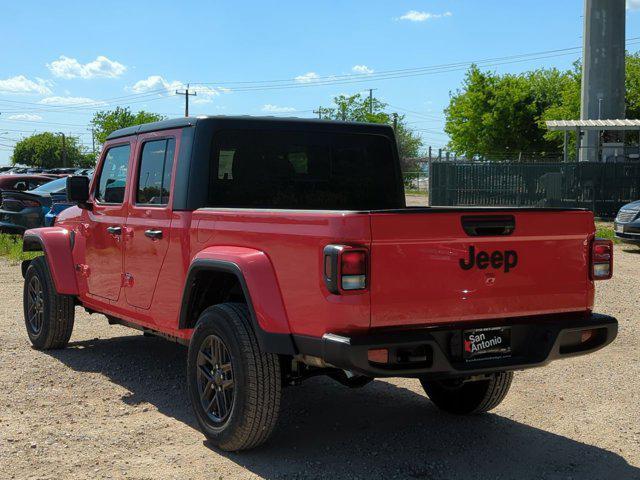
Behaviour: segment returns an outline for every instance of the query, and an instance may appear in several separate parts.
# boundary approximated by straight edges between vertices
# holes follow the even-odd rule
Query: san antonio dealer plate
[[[468,330],[463,331],[463,358],[467,361],[485,360],[508,357],[511,355],[511,327],[493,327]]]

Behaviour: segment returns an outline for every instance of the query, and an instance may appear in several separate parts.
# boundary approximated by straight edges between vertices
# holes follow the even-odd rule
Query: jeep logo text
[[[517,266],[518,260],[517,252],[512,250],[502,251],[497,250],[491,253],[484,251],[480,251],[476,254],[474,245],[469,246],[468,259],[463,258],[459,260],[460,267],[464,270],[469,270],[476,266],[480,269],[485,269],[490,266],[495,269],[503,269],[505,273],[508,273],[509,271]]]

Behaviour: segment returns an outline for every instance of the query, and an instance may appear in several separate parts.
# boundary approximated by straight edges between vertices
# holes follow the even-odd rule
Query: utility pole
[[[61,135],[62,141],[62,153],[61,151],[62,159],[62,165],[63,167],[67,167],[67,160],[66,141],[66,137],[64,133],[62,132],[58,132],[59,135]]]
[[[96,154],[95,135],[95,128],[93,127],[89,130],[91,131],[92,141],[92,152],[95,157]]]
[[[184,95],[185,97],[185,117],[189,117],[189,96],[197,96],[197,92],[194,92],[190,93],[189,90],[189,84],[187,84],[186,88],[184,91],[176,90],[176,95]]]
[[[398,114],[394,112],[392,115],[393,117],[393,128],[394,132],[397,132],[398,120]]]
[[[625,119],[625,0],[584,0],[584,19],[581,100],[581,120],[609,119]],[[579,161],[599,161],[600,131],[585,130]],[[616,132],[612,135],[614,142],[623,142],[623,134]]]
[[[323,108],[320,105],[317,110],[313,110],[314,115],[315,114],[318,114],[318,118],[321,119],[322,119]]]
[[[370,115],[373,115],[373,91],[378,89],[369,89],[369,111]]]

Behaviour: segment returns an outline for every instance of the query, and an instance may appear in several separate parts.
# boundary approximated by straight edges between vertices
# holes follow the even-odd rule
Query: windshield
[[[30,192],[35,193],[64,193],[66,190],[66,176],[65,178],[61,178],[44,184],[34,189],[30,190]]]

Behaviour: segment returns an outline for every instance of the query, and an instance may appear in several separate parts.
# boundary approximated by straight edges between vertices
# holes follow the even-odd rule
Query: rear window
[[[399,190],[393,145],[387,137],[377,135],[318,132],[297,132],[228,130],[217,133],[214,139],[208,206],[213,207],[355,210],[398,208],[403,207],[401,194]]]

